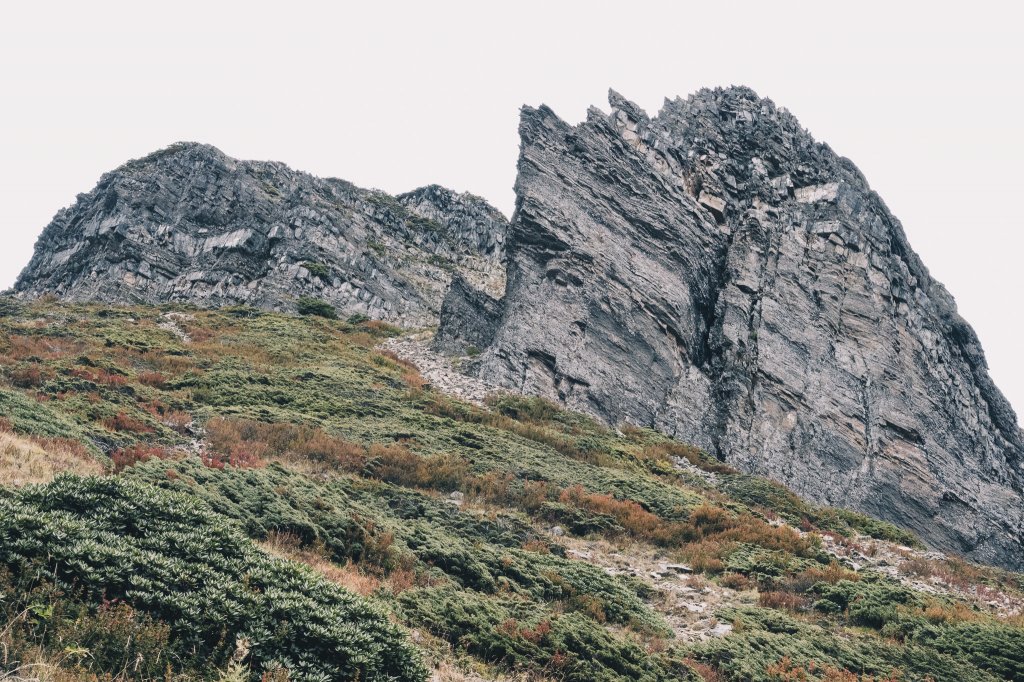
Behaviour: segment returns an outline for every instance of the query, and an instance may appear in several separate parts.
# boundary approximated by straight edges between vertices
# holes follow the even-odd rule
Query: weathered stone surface
[[[271,309],[293,309],[298,296],[309,296],[329,301],[343,314],[360,313],[409,325],[434,324],[453,273],[457,271],[475,285],[500,296],[504,286],[503,257],[507,220],[481,198],[431,185],[397,197],[358,188],[341,180],[319,178],[270,162],[238,161],[205,144],[179,143],[104,175],[92,193],[80,195],[75,205],[60,212],[39,239],[34,256],[14,289],[24,297],[50,293],[75,301],[148,302],[184,301],[203,306],[243,303]]]
[[[491,344],[497,331],[497,327],[501,319],[502,307],[501,302],[482,291],[475,289],[461,275],[456,275],[442,303],[440,316],[445,319],[458,320],[458,324],[448,324],[438,330],[434,338],[434,347],[441,352],[452,354],[472,353]]]
[[[491,336],[477,364],[480,378],[511,389],[546,396],[607,420],[648,425],[698,444],[743,470],[769,476],[820,502],[853,507],[913,529],[934,547],[1013,568],[1024,569],[1023,439],[1014,412],[990,379],[978,340],[943,287],[934,281],[908,244],[902,228],[852,163],[813,139],[790,114],[744,88],[729,88],[668,101],[654,119],[613,92],[610,116],[593,108],[579,126],[567,125],[546,107],[522,110],[517,210],[508,233],[507,291],[503,300],[478,314],[465,311],[471,295],[457,290],[444,310],[439,337],[447,350],[469,330],[485,328]]]

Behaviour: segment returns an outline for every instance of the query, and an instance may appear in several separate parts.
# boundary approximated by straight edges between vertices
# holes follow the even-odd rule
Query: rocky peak
[[[325,300],[344,314],[362,313],[411,325],[435,324],[442,297],[455,271],[461,272],[475,285],[500,294],[504,281],[503,262],[506,219],[482,199],[432,186],[396,198],[381,192],[362,189],[342,180],[319,178],[274,162],[239,161],[206,144],[178,143],[105,174],[91,193],[80,195],[72,207],[60,211],[40,237],[34,256],[14,287],[20,295],[30,297],[51,293],[72,300],[157,303],[177,300],[207,306],[242,303],[273,309],[291,309],[302,295]]]
[[[470,340],[483,351],[476,366],[482,380],[527,393],[540,394],[613,423],[646,424],[702,446],[745,471],[769,476],[820,502],[856,508],[913,529],[935,547],[1018,569],[1024,567],[1024,445],[1014,412],[989,377],[980,344],[944,288],[933,280],[907,241],[902,228],[854,165],[811,137],[792,115],[745,87],[708,90],[666,102],[655,118],[613,91],[610,114],[591,108],[586,121],[573,127],[544,107],[522,109],[517,208],[507,235],[507,292],[500,302],[474,293],[460,283],[451,289],[442,311],[438,347],[456,353]]]
[[[398,196],[397,200],[410,211],[421,217],[446,226],[460,249],[467,254],[475,255],[492,265],[492,269],[482,273],[467,270],[463,275],[470,278],[472,284],[495,296],[501,296],[504,291],[504,272],[505,240],[508,221],[501,213],[482,198],[469,193],[458,193],[438,185],[429,185]]]

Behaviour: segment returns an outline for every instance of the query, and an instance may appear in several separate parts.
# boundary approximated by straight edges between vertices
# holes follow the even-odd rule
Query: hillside
[[[740,472],[698,449],[641,427],[611,426],[541,399],[498,393],[479,406],[442,393],[406,361],[381,346],[405,332],[359,315],[343,320],[261,311],[251,307],[121,306],[3,299],[0,312],[0,679],[107,680],[491,680],[1007,680],[1024,678],[1024,579],[1017,574],[929,552],[907,531],[853,512],[808,504],[776,483]]]

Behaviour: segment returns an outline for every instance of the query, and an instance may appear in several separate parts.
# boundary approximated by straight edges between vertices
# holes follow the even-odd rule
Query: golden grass
[[[375,576],[365,573],[351,563],[340,565],[332,562],[314,548],[303,547],[295,536],[285,533],[271,532],[266,539],[258,543],[261,548],[268,553],[277,557],[305,564],[321,574],[329,580],[363,596],[369,596],[381,587],[382,581]]]
[[[266,539],[256,543],[266,552],[277,557],[305,564],[333,582],[365,597],[369,596],[383,589],[397,594],[416,586],[422,587],[431,585],[435,582],[424,575],[418,575],[410,568],[401,565],[384,575],[382,570],[365,561],[357,564],[349,561],[344,564],[338,564],[331,561],[322,547],[302,545],[298,538],[288,533],[270,532]],[[389,544],[392,539],[387,539],[384,543]]]
[[[11,486],[20,486],[51,481],[58,473],[69,471],[82,475],[99,475],[103,473],[103,467],[83,448],[70,442],[54,439],[49,440],[28,438],[6,431],[0,430],[0,485]]]

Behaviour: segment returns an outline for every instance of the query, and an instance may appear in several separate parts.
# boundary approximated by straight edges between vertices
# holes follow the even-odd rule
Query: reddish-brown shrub
[[[691,510],[688,520],[696,537],[705,537],[726,531],[736,523],[733,516],[721,508],[707,503],[703,503]]]
[[[366,448],[360,444],[351,442],[341,438],[331,436],[323,431],[317,430],[306,439],[298,439],[289,450],[299,457],[316,462],[329,463],[334,464],[347,471],[360,471],[364,467],[366,456]]]
[[[669,522],[646,510],[636,502],[629,500],[619,500],[610,495],[589,492],[579,484],[564,489],[559,496],[560,502],[612,517],[633,536],[659,544],[668,545],[678,541],[684,536],[686,528],[682,524]]]
[[[51,360],[59,358],[67,354],[80,351],[82,347],[80,343],[66,339],[56,339],[45,336],[30,336],[12,335],[9,339],[10,350],[8,354],[12,359],[19,360],[34,358],[41,360]]]
[[[234,468],[259,468],[264,466],[264,462],[256,455],[251,452],[241,449],[228,453],[224,453],[209,451],[205,452],[201,455],[201,459],[204,465],[210,468],[217,469],[223,469],[227,466]]]
[[[362,323],[363,327],[377,333],[394,334],[400,333],[400,328],[379,320],[369,320]]]
[[[14,386],[21,388],[38,388],[53,375],[48,370],[37,365],[33,364],[26,367],[18,368],[11,370],[10,375],[11,381]]]
[[[101,421],[102,425],[109,430],[114,431],[127,432],[139,434],[146,434],[151,433],[155,430],[144,422],[133,417],[122,411],[120,411],[113,417],[106,418]]]
[[[166,387],[167,378],[162,372],[143,372],[137,375],[137,379],[141,384],[155,388],[162,389]]]
[[[75,368],[69,372],[73,376],[95,384],[100,384],[115,388],[123,386],[127,383],[126,377],[120,374],[101,369],[92,370],[83,368]]]
[[[404,371],[402,377],[403,382],[411,389],[416,390],[421,390],[430,384],[416,369]]]
[[[534,538],[523,543],[522,547],[524,550],[542,554],[551,554],[551,547],[548,542],[538,538]]]
[[[400,367],[418,372],[416,365],[402,358],[392,351],[386,349],[382,349],[371,355],[371,359],[378,364],[382,364],[379,358],[386,358]]]
[[[690,543],[681,548],[681,555],[696,573],[718,574],[722,572],[725,568],[723,557],[732,551],[735,546],[733,543],[724,543],[720,541],[711,539],[706,539]]]
[[[510,638],[520,638],[535,644],[539,643],[550,634],[552,628],[549,620],[543,620],[534,626],[520,625],[518,621],[514,618],[509,618],[500,624],[495,628],[497,632]]]
[[[157,372],[166,375],[178,376],[188,371],[193,368],[193,359],[187,356],[178,355],[154,351],[148,351],[140,357],[147,365],[156,368]]]
[[[537,481],[527,480],[522,483],[522,491],[517,506],[518,506],[529,512],[535,512],[545,503],[552,499],[556,499],[564,493],[546,481]]]
[[[684,661],[686,665],[698,675],[699,675],[704,682],[726,682],[726,677],[715,668],[708,664],[691,658],[686,658]]]
[[[543,620],[536,625],[537,626],[524,628],[520,631],[519,635],[524,639],[535,644],[540,642],[551,633],[551,625],[549,620]]]
[[[447,491],[459,489],[470,473],[467,461],[456,455],[445,454],[426,457],[415,454],[401,443],[386,445],[375,444],[369,448],[364,472],[372,477],[400,485],[437,489]]]
[[[270,424],[249,420],[217,417],[206,424],[206,434],[212,450],[226,455],[246,453],[262,459],[275,457],[334,466],[353,472],[361,471],[365,462],[366,450],[363,446],[328,434],[320,429],[281,423]]]
[[[820,583],[834,584],[842,580],[855,582],[860,580],[860,574],[844,567],[835,561],[824,567],[811,567],[801,571],[789,577],[784,581],[784,585],[787,590],[795,592],[806,592],[814,585]]]
[[[719,579],[719,583],[724,587],[740,591],[747,589],[750,585],[750,581],[747,577],[740,573],[730,572],[722,575]]]
[[[691,464],[705,471],[716,473],[730,474],[737,473],[735,469],[705,454],[698,448],[684,443],[673,441],[665,441],[644,448],[638,455],[638,459],[645,460],[666,461],[676,458],[685,459]]]
[[[144,462],[154,459],[166,459],[171,455],[167,449],[157,446],[138,444],[116,450],[111,454],[112,468],[113,472],[117,473],[140,462]]]
[[[791,611],[796,611],[805,610],[808,606],[808,600],[804,596],[786,591],[765,591],[758,594],[758,601],[759,605],[766,608],[783,609]]]
[[[862,675],[828,665],[821,666],[812,660],[804,666],[795,665],[789,656],[785,656],[777,662],[766,667],[765,671],[770,679],[780,682],[810,682],[821,679],[825,682],[899,682],[904,678],[899,670],[894,670],[886,676]]]
[[[153,400],[142,405],[143,408],[162,424],[181,434],[185,434],[189,433],[189,428],[193,420],[192,416],[188,413],[174,409],[159,400]]]
[[[398,568],[388,574],[387,583],[393,593],[396,594],[403,592],[415,586],[420,582],[414,570],[407,568]]]

